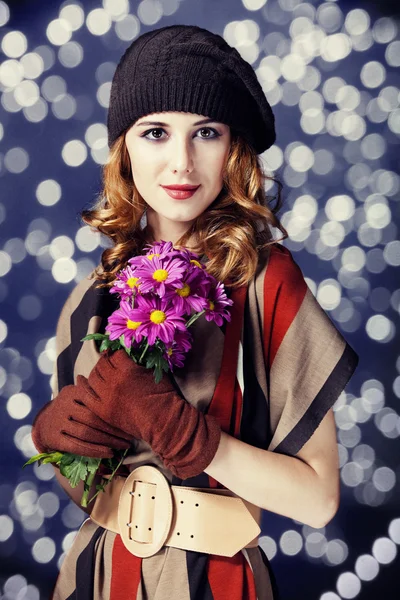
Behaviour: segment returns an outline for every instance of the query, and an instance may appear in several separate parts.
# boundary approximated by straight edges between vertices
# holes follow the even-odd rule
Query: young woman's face
[[[126,133],[125,140],[130,158],[133,178],[139,193],[148,205],[147,218],[158,234],[166,235],[169,230],[172,236],[178,237],[186,231],[194,220],[215,200],[223,187],[223,173],[229,152],[231,137],[229,126],[198,114],[179,112],[160,112],[144,116],[134,123]],[[172,198],[163,187],[173,185],[186,184],[199,187],[190,197],[182,199]]]

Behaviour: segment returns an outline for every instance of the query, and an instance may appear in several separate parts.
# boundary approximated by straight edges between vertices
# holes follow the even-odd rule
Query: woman
[[[113,79],[108,117],[110,156],[104,168],[104,191],[95,208],[83,212],[83,220],[109,237],[114,245],[103,252],[100,268],[76,286],[63,307],[57,327],[57,366],[53,381],[53,398],[36,417],[31,437],[40,452],[55,449],[93,457],[111,457],[114,449],[130,448],[123,471],[98,497],[63,563],[52,598],[143,598],[165,599],[214,598],[275,600],[280,596],[267,557],[257,543],[262,508],[320,528],[332,519],[339,505],[339,478],[335,423],[332,407],[356,368],[358,358],[314,298],[290,252],[272,238],[271,226],[287,234],[275,214],[280,202],[272,211],[265,203],[264,176],[258,156],[275,142],[274,116],[252,69],[220,36],[195,26],[176,25],[147,32],[130,45],[121,59]],[[184,366],[155,385],[151,371],[137,365],[121,350],[111,355],[100,355],[94,342],[80,342],[86,333],[103,330],[116,302],[108,291],[117,273],[132,255],[146,252],[145,243],[167,241],[198,253],[210,273],[223,282],[232,301],[231,321],[220,326],[199,318],[192,328],[194,341]],[[83,489],[72,490],[58,471],[57,479],[78,504]],[[140,475],[126,494],[126,476],[137,468]],[[184,193],[175,190],[182,185],[192,188]]]

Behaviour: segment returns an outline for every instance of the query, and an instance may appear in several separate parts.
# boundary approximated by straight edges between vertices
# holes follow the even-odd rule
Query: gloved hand
[[[87,395],[83,388],[73,385],[67,385],[61,389],[60,393],[51,401],[44,405],[37,415],[34,421],[31,434],[34,445],[40,453],[56,451],[67,452],[93,458],[113,458],[113,449],[126,449],[130,447],[130,435],[106,423],[88,408],[85,401]]]
[[[85,405],[106,422],[125,431],[134,437],[145,440],[161,458],[168,469],[179,478],[185,479],[202,473],[212,460],[217,450],[221,435],[221,428],[215,417],[204,414],[191,405],[176,392],[170,379],[165,374],[159,384],[155,383],[153,371],[135,363],[122,348],[113,354],[103,353],[87,379],[79,374],[76,382],[89,394]]]

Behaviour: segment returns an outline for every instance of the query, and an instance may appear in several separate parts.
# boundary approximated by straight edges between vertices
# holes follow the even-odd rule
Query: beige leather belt
[[[165,476],[155,466],[145,465],[134,469],[128,477],[115,476],[102,493],[97,496],[90,518],[99,525],[120,535],[125,546],[133,554],[139,557],[148,557],[157,553],[164,545],[178,548],[231,557],[243,548],[257,547],[260,531],[261,509],[225,489],[183,487],[170,485]]]

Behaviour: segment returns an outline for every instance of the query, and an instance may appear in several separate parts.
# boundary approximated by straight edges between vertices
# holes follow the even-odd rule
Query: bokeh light
[[[400,141],[399,28],[395,17],[378,15],[368,6],[350,6],[343,1],[239,0],[234,14],[231,3],[225,0],[226,11],[218,22],[209,18],[209,28],[219,33],[252,65],[277,118],[277,142],[259,158],[266,172],[282,180],[284,201],[280,219],[290,235],[284,242],[301,265],[310,289],[327,315],[361,355],[364,365],[333,406],[337,428],[342,506],[363,507],[369,518],[380,518],[381,533],[356,548],[341,514],[320,531],[293,521],[268,525],[259,542],[270,560],[305,558],[312,567],[318,562],[334,573],[336,585],[320,594],[319,600],[361,597],[369,582],[384,577],[385,566],[395,562],[400,541],[400,518],[393,518],[388,526],[378,509],[392,505],[398,484],[400,361],[398,350],[400,291],[397,274],[400,263],[400,246],[398,226],[400,179],[396,162]],[[0,205],[0,393],[3,404],[3,421],[13,469],[7,472],[7,484],[0,483],[0,557],[22,551],[35,565],[59,569],[86,515],[58,487],[52,466],[44,465],[20,472],[20,463],[36,453],[31,436],[31,424],[37,411],[50,397],[56,357],[55,330],[57,317],[68,292],[97,266],[108,241],[77,218],[80,210],[98,198],[100,168],[108,159],[106,116],[113,75],[122,51],[144,31],[175,22],[184,22],[189,0],[102,0],[86,4],[73,0],[55,3],[51,15],[31,16],[39,28],[30,30],[27,22],[13,20],[13,4],[0,0],[0,16],[2,60],[0,66],[0,173],[4,187]],[[5,599],[34,600],[41,598],[40,590],[19,573],[5,577],[0,595]],[[50,525],[53,518],[62,528],[56,533]],[[273,183],[265,181],[267,195]]]

